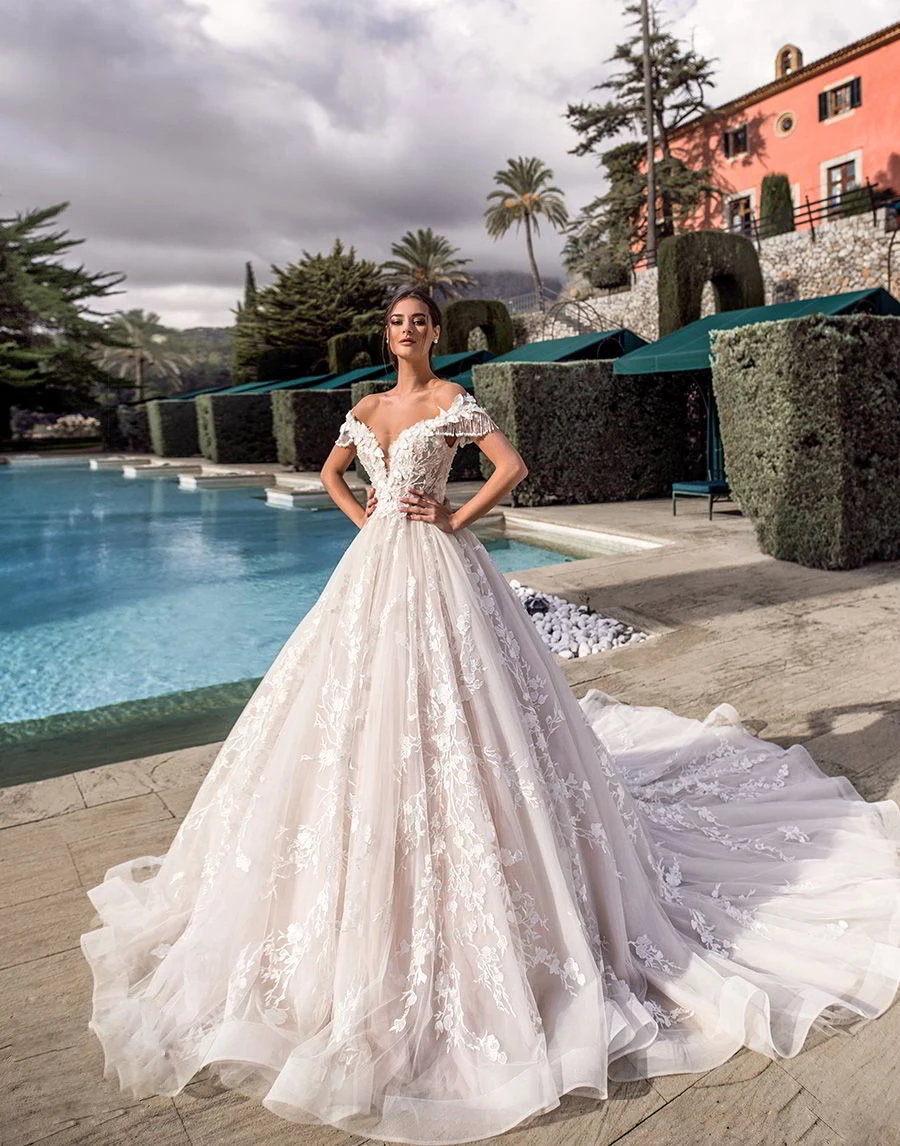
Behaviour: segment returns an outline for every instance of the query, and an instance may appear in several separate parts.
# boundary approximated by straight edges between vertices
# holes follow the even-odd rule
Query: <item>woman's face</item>
[[[423,358],[427,361],[429,351],[439,336],[440,327],[433,325],[428,309],[418,298],[404,298],[397,303],[388,318],[387,331],[390,351],[400,360],[412,361]]]

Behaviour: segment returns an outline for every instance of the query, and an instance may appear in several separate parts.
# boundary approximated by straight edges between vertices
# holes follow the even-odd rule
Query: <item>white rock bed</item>
[[[592,611],[586,605],[576,605],[560,597],[538,591],[515,580],[510,580],[510,585],[531,617],[541,637],[550,650],[564,659],[571,659],[607,651],[613,648],[647,640],[648,634],[613,618],[605,617]]]

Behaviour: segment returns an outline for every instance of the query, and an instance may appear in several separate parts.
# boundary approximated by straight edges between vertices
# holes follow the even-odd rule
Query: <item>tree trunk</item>
[[[137,397],[138,401],[142,401],[144,397],[144,358],[142,352],[138,350],[136,360],[136,381]]]
[[[544,310],[544,302],[542,292],[542,283],[535,258],[531,230],[530,215],[525,214],[526,234],[526,242],[533,280],[535,285],[535,290],[538,295],[540,309]]]

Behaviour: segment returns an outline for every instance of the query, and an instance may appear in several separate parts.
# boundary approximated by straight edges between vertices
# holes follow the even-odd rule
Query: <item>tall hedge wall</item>
[[[475,443],[468,443],[457,448],[452,462],[448,481],[480,480],[482,475],[480,466],[481,452]],[[366,394],[386,392],[395,386],[395,381],[363,381],[352,384],[350,401],[345,409],[353,408]],[[358,456],[355,461],[356,472],[361,479],[371,484],[371,478]]]
[[[147,453],[151,451],[151,447],[147,403],[131,405],[119,405],[116,409],[116,416],[121,439],[125,449],[134,452]]]
[[[203,456],[216,463],[235,463],[272,462],[278,459],[273,431],[271,393],[246,393],[229,395],[201,394],[194,401],[196,407],[199,449]]]
[[[836,569],[856,567],[870,559],[900,559],[900,317],[862,315],[812,316],[789,321],[769,322],[717,333],[713,342],[713,383],[719,410],[727,470],[734,497],[754,523],[760,546],[765,553],[810,567]]]
[[[439,355],[462,353],[469,349],[469,334],[476,328],[482,329],[486,335],[487,349],[494,355],[505,354],[514,348],[513,323],[506,305],[498,300],[467,299],[451,300],[442,306],[441,336],[437,349]]]
[[[277,450],[277,460],[298,470],[319,470],[330,452],[346,413],[352,404],[349,389],[328,391],[304,390],[289,390],[273,391],[271,395],[273,426]]]
[[[752,242],[740,235],[714,231],[685,232],[663,239],[659,246],[658,259],[659,337],[663,337],[700,318],[703,289],[707,280],[713,284],[718,312],[764,305],[765,301],[763,278],[757,252]]]
[[[155,454],[164,457],[189,457],[200,453],[196,412],[193,400],[152,400],[147,404],[149,433],[152,449]]]
[[[666,494],[672,481],[683,477],[685,446],[685,405],[684,382],[678,374],[614,376],[611,361],[594,361],[542,364],[512,362],[483,364],[473,367],[473,379],[482,404],[524,458],[530,473],[512,492],[513,504],[523,506],[627,500]],[[487,478],[493,466],[482,456],[482,471]]]

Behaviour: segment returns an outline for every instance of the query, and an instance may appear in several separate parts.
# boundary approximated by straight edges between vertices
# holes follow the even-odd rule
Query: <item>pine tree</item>
[[[327,371],[327,344],[329,337],[354,330],[354,320],[384,306],[386,301],[386,289],[381,270],[375,262],[357,258],[354,246],[346,250],[339,238],[329,253],[311,255],[304,250],[302,259],[283,268],[272,265],[274,281],[258,292],[259,315],[265,332],[266,350],[262,360],[269,374],[273,369],[283,374]]]
[[[638,30],[616,49],[607,62],[620,65],[617,72],[591,90],[609,90],[613,98],[604,103],[569,104],[565,116],[582,140],[569,153],[577,155],[596,154],[607,170],[609,188],[585,207],[570,229],[575,235],[584,232],[584,245],[589,252],[591,241],[608,243],[616,261],[627,262],[634,246],[646,240],[646,172],[642,169],[646,146],[646,129],[640,3],[628,2],[624,10]],[[673,234],[677,224],[693,213],[705,196],[714,193],[710,169],[679,150],[672,136],[678,127],[707,109],[705,93],[713,84],[713,61],[703,57],[661,27],[658,5],[651,2],[650,41],[653,121],[658,157],[655,167],[658,201],[655,209],[663,215],[659,235]],[[626,132],[633,138],[606,151],[600,149],[605,142],[622,136]]]
[[[28,403],[34,408],[58,409],[93,401],[100,374],[93,362],[94,346],[110,341],[100,314],[87,301],[112,295],[124,278],[122,274],[87,272],[83,266],[69,266],[61,260],[85,240],[68,238],[68,231],[53,228],[56,220],[69,204],[64,202],[45,208],[35,209],[0,219],[0,438],[10,436],[10,406]]]
[[[245,281],[243,302],[239,302],[234,309],[235,319],[232,342],[232,380],[235,385],[259,380],[259,361],[265,347],[265,332],[259,308],[259,294],[256,284],[252,263],[248,261],[245,266]]]

